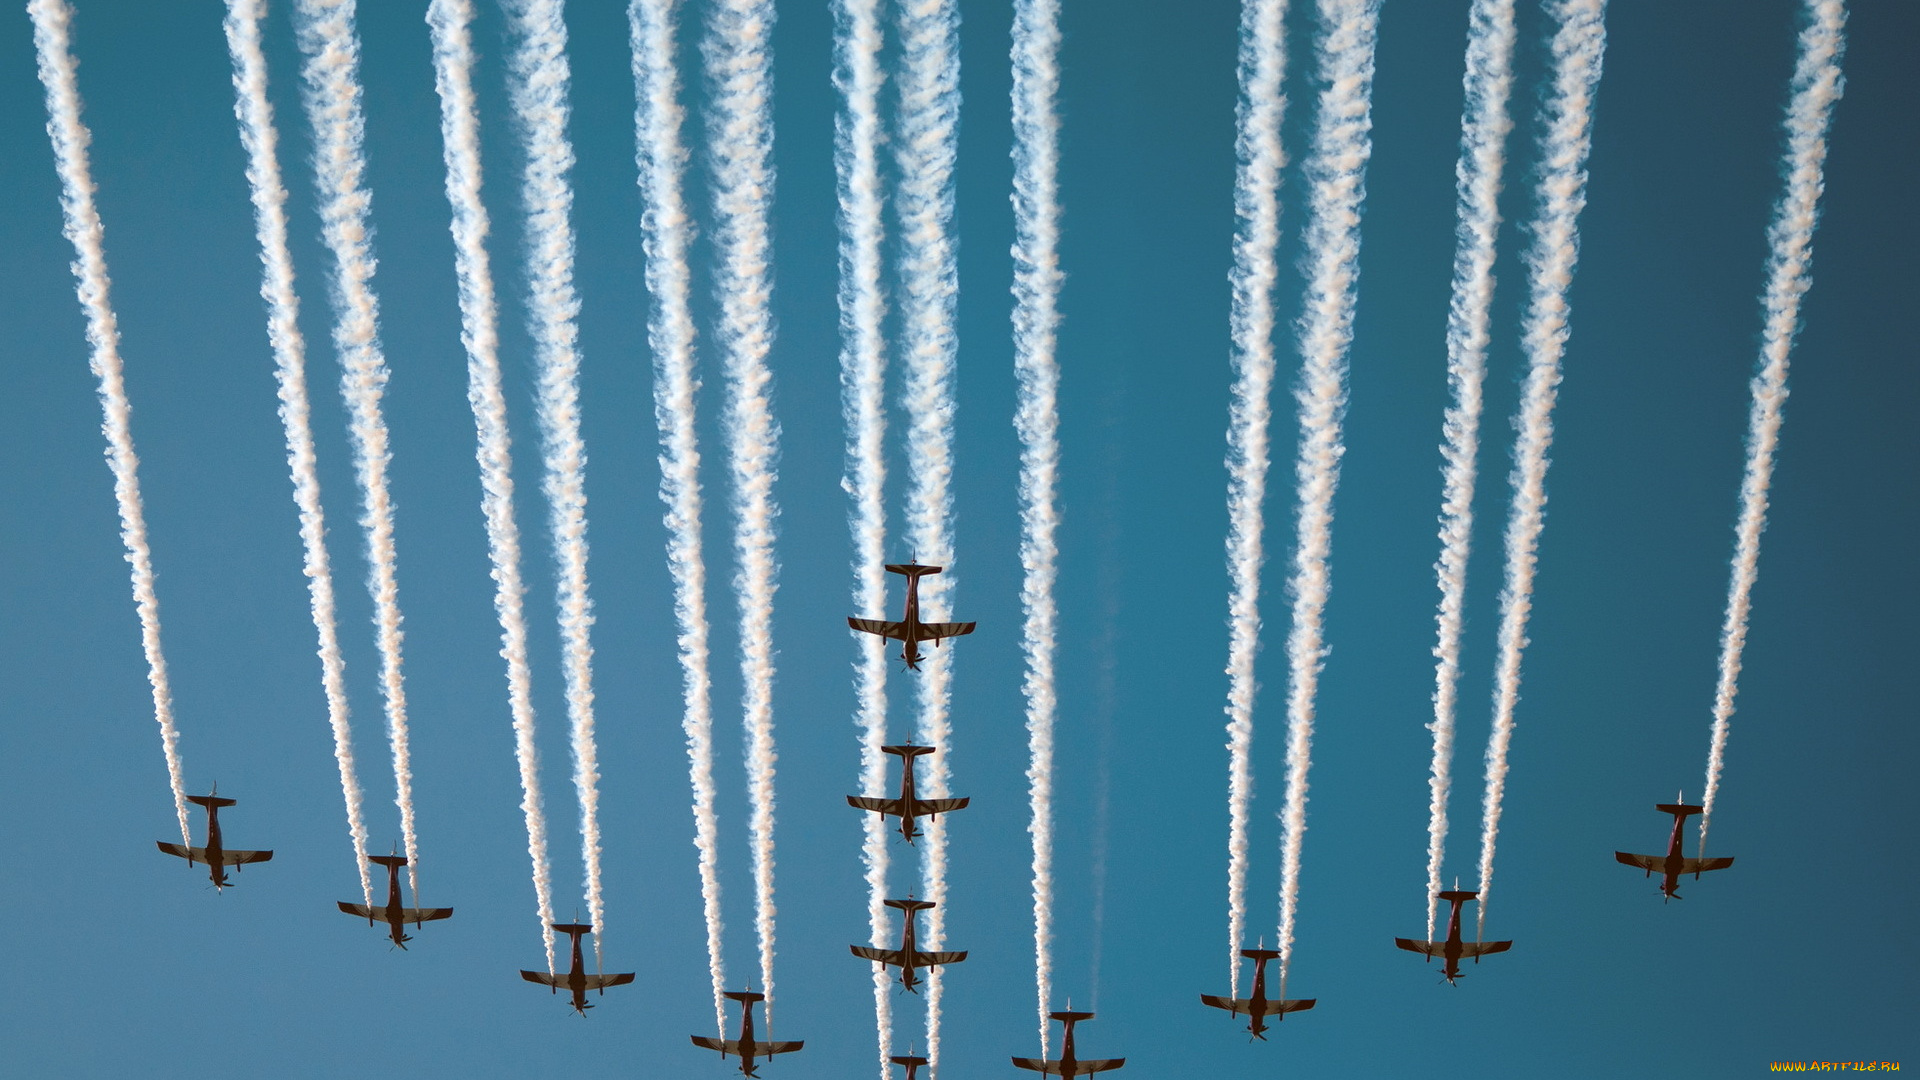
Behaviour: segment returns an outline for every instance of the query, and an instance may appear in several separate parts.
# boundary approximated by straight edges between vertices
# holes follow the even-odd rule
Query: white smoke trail
[[[1030,788],[1033,899],[1038,1026],[1043,1056],[1047,1050],[1052,979],[1053,896],[1053,791],[1057,610],[1054,591],[1057,574],[1058,386],[1060,374],[1055,352],[1058,321],[1057,294],[1063,277],[1058,264],[1059,214],[1057,180],[1059,122],[1054,108],[1058,90],[1059,0],[1017,0],[1014,19],[1012,112],[1015,137],[1013,198],[1016,222],[1013,333],[1020,396],[1014,423],[1022,441],[1021,498],[1025,676],[1030,756],[1027,778]]]
[[[1330,585],[1327,561],[1331,543],[1332,501],[1338,480],[1346,395],[1347,352],[1352,339],[1365,171],[1370,154],[1370,105],[1379,0],[1320,0],[1321,36],[1317,50],[1322,85],[1311,155],[1307,163],[1310,210],[1305,234],[1307,273],[1306,307],[1298,326],[1303,366],[1302,386],[1296,391],[1302,431],[1296,473],[1299,509],[1297,546],[1288,590],[1293,599],[1288,642],[1289,678],[1286,793],[1282,818],[1282,876],[1279,937],[1282,998],[1285,993],[1293,943],[1318,678],[1325,654],[1323,615]]]
[[[848,432],[846,489],[854,502],[849,524],[855,549],[853,602],[864,617],[885,618],[885,345],[882,326],[886,308],[881,283],[883,224],[878,162],[881,27],[878,0],[836,0],[836,85],[845,97],[845,111],[836,118],[836,171],[841,224],[839,309],[843,344],[840,357],[844,420]],[[861,656],[855,671],[861,746],[861,790],[866,797],[885,797],[887,708],[885,639],[857,633]],[[890,861],[884,818],[863,813],[863,860],[868,896],[870,944],[883,949],[889,928],[884,902]],[[879,1073],[889,1079],[892,1023],[890,981],[883,965],[873,970]]]
[[[1471,10],[1464,79],[1466,103],[1462,123],[1461,155],[1456,170],[1458,202],[1457,243],[1447,337],[1449,381],[1454,401],[1445,414],[1444,478],[1440,538],[1443,546],[1436,568],[1440,593],[1433,724],[1427,888],[1427,940],[1433,940],[1447,833],[1466,576],[1470,553],[1483,387],[1489,341],[1489,311],[1495,287],[1494,267],[1500,219],[1498,204],[1505,161],[1505,142],[1512,126],[1509,112],[1515,32],[1513,0],[1475,0]]]
[[[1811,241],[1822,189],[1827,130],[1843,85],[1841,70],[1846,10],[1843,0],[1807,0],[1810,24],[1802,31],[1785,125],[1788,143],[1783,166],[1787,183],[1768,232],[1771,249],[1764,303],[1765,316],[1760,371],[1751,382],[1752,401],[1735,552],[1722,640],[1699,842],[1702,856],[1722,772],[1748,624],[1751,591],[1756,579],[1760,537],[1765,525],[1774,454],[1778,443],[1792,341],[1798,329],[1800,299],[1810,284]]]
[[[1273,291],[1277,273],[1280,174],[1287,162],[1280,131],[1287,101],[1282,93],[1286,62],[1286,0],[1243,0],[1240,29],[1236,149],[1234,264],[1230,275],[1232,359],[1236,372],[1229,417],[1228,495],[1229,529],[1226,552],[1230,577],[1227,727],[1229,762],[1228,914],[1230,996],[1237,997],[1245,918],[1245,894],[1248,859],[1248,809],[1254,791],[1250,754],[1254,729],[1255,661],[1258,650],[1260,577],[1264,561],[1264,506],[1270,459],[1271,390],[1275,376]]]
[[[636,93],[637,170],[644,207],[642,222],[647,286],[653,300],[647,329],[654,360],[654,401],[661,442],[661,497],[666,506],[667,557],[673,580],[684,696],[683,731],[687,740],[701,890],[716,1030],[725,1030],[721,903],[713,763],[709,627],[705,601],[706,571],[702,554],[702,513],[695,403],[694,346],[696,332],[691,314],[688,251],[693,233],[682,190],[686,153],[680,135],[684,120],[674,56],[675,0],[636,0],[629,7],[630,42]]]
[[[62,188],[63,232],[76,248],[76,260],[72,265],[91,349],[90,368],[99,380],[109,463],[115,478],[114,490],[149,673],[149,680],[183,846],[192,846],[167,666],[161,648],[159,610],[130,427],[131,408],[125,390],[116,316],[110,302],[110,282],[104,254],[103,227],[93,200],[94,188],[87,151],[91,132],[83,125],[69,30],[73,10],[62,0],[32,0],[28,7],[33,22],[38,72],[46,94],[49,135]]]
[[[411,779],[407,710],[402,671],[402,616],[398,605],[393,510],[386,474],[390,453],[388,434],[380,406],[388,374],[378,337],[378,300],[371,283],[376,262],[371,250],[370,195],[362,185],[365,168],[354,0],[297,0],[298,40],[305,57],[303,101],[315,135],[314,164],[320,196],[324,240],[337,262],[331,290],[336,319],[332,338],[343,369],[342,393],[348,404],[356,475],[363,497],[362,523],[368,548],[370,589],[375,605],[376,639],[381,659],[381,684],[396,781],[396,797],[411,882],[417,896],[418,853]]]
[[[312,619],[317,632],[322,681],[356,866],[367,905],[372,904],[363,800],[352,749],[343,659],[339,645],[333,577],[325,542],[325,522],[317,474],[305,369],[305,342],[298,325],[298,301],[287,237],[286,192],[277,157],[277,132],[267,92],[267,68],[260,40],[260,23],[265,11],[262,0],[229,0],[224,27],[234,68],[235,111],[248,161],[247,173],[263,267],[262,296],[268,306],[268,332],[275,359],[275,376],[303,547],[303,569],[309,583]]]
[[[441,122],[462,320],[462,336],[469,358],[469,401],[474,414],[492,578],[496,584],[494,606],[502,628],[502,657],[506,660],[509,698],[536,901],[550,973],[555,968],[551,871],[539,775],[527,640],[519,533],[513,513],[511,446],[499,359],[497,301],[485,241],[491,225],[482,199],[477,107],[472,84],[471,3],[467,0],[432,0],[427,17],[432,34],[437,91],[441,105]]]
[[[770,1030],[775,985],[774,810],[776,754],[773,733],[772,690],[774,667],[771,627],[777,565],[773,548],[777,506],[772,496],[779,432],[768,394],[771,375],[766,363],[772,340],[770,207],[773,187],[771,35],[775,16],[772,0],[722,0],[711,9],[703,47],[710,86],[709,144],[719,257],[714,274],[721,311],[719,339],[724,353],[728,388],[725,425],[732,477],[737,569],[734,580],[740,608],[744,716],[761,982]]]
[[[590,632],[594,620],[587,576],[588,557],[584,443],[580,433],[576,315],[580,306],[573,285],[574,236],[570,221],[573,194],[568,174],[575,160],[566,132],[570,70],[565,54],[567,35],[561,0],[517,0],[507,6],[518,42],[511,60],[510,95],[527,153],[522,188],[527,234],[527,269],[530,280],[529,312],[538,361],[538,411],[545,463],[543,488],[549,503],[549,522],[558,566],[557,597],[574,778],[580,813],[586,895],[598,967],[606,938],[598,801],[599,797]]]
[[[1486,754],[1477,936],[1483,935],[1516,704],[1546,495],[1545,479],[1552,436],[1552,414],[1568,332],[1568,292],[1578,255],[1577,221],[1585,200],[1586,163],[1591,141],[1592,101],[1600,77],[1605,43],[1605,0],[1560,0],[1552,6],[1559,25],[1552,42],[1554,90],[1546,107],[1548,130],[1543,140],[1536,198],[1539,204],[1528,259],[1530,297],[1522,335],[1530,366],[1516,423],[1519,432],[1511,481],[1514,492],[1506,534],[1506,576],[1502,593],[1493,726]]]
[[[906,369],[905,397],[909,416],[908,452],[913,478],[906,511],[915,560],[948,567],[947,573],[923,579],[919,592],[924,618],[938,622],[950,617],[953,575],[951,474],[954,400],[952,384],[957,350],[953,324],[957,279],[955,252],[949,233],[954,203],[953,180],[959,103],[958,10],[954,0],[920,0],[901,5],[898,18],[901,58],[899,129],[896,136],[897,202],[902,240],[902,347]],[[940,748],[929,757],[921,780],[930,798],[948,797],[951,754],[951,649],[935,648],[918,676],[918,742]],[[926,935],[931,951],[943,947],[948,910],[946,822],[937,818],[926,826],[922,857],[923,897],[938,905],[927,912]],[[934,1075],[939,1071],[943,975],[937,966],[929,975],[926,997],[927,1057]]]

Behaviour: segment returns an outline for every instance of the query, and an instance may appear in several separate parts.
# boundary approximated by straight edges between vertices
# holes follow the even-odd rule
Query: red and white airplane
[[[548,985],[555,994],[563,987],[571,992],[571,1005],[583,1018],[592,1006],[586,1002],[586,991],[592,989],[603,995],[605,988],[632,983],[635,978],[635,973],[601,974],[588,974],[584,969],[581,940],[583,934],[592,933],[593,927],[585,924],[552,924],[552,929],[569,935],[571,939],[571,970],[566,974],[522,970],[521,975],[526,981]]]
[[[1461,907],[1464,901],[1477,899],[1477,891],[1456,890],[1437,893],[1441,900],[1449,901],[1452,905],[1447,937],[1443,942],[1422,941],[1400,938],[1394,940],[1400,949],[1426,954],[1429,961],[1436,956],[1444,959],[1443,976],[1451,985],[1460,977],[1459,960],[1471,957],[1477,964],[1481,956],[1504,952],[1510,949],[1512,941],[1464,942],[1461,938]]]
[[[881,964],[900,968],[900,983],[910,992],[916,993],[921,981],[916,973],[934,966],[962,962],[967,958],[967,951],[922,951],[917,948],[916,916],[918,911],[934,908],[936,903],[911,899],[884,899],[885,906],[901,910],[904,914],[902,941],[898,950],[888,950],[858,945],[850,946],[853,955]]]
[[[1062,1022],[1065,1030],[1061,1058],[1048,1060],[1014,1057],[1011,1062],[1017,1067],[1045,1074],[1066,1077],[1076,1077],[1104,1071],[1116,1070],[1124,1066],[1125,1059],[1094,1059],[1082,1060],[1077,1057],[1074,1027],[1076,1023],[1094,1018],[1094,1014],[1090,1012],[1057,1011],[1049,1014],[1051,1019]]]
[[[377,921],[386,922],[389,926],[389,935],[394,945],[404,950],[411,936],[404,933],[404,926],[411,921],[418,929],[424,922],[450,918],[454,911],[450,908],[407,908],[403,906],[397,869],[408,864],[406,857],[391,854],[387,856],[368,855],[368,861],[388,867],[389,873],[388,902],[384,905],[372,906],[347,902],[336,902],[342,912],[367,919],[370,927]]]
[[[752,1011],[754,1003],[765,1001],[765,994],[749,991],[741,992],[725,992],[723,997],[742,1003],[743,1011],[740,1035],[737,1040],[724,1040],[702,1036],[690,1036],[694,1045],[719,1052],[722,1056],[737,1055],[741,1060],[741,1071],[744,1077],[757,1077],[755,1059],[802,1050],[804,1041],[759,1041],[755,1039]]]
[[[272,851],[229,850],[224,848],[222,831],[218,818],[218,808],[236,805],[236,799],[217,797],[217,784],[208,796],[187,795],[186,800],[203,807],[207,814],[206,845],[189,847],[162,841],[156,843],[161,852],[187,859],[189,865],[202,864],[209,866],[211,881],[218,890],[232,884],[226,877],[226,867],[269,861],[273,855]]]
[[[1686,817],[1703,812],[1703,807],[1678,801],[1674,804],[1656,804],[1656,810],[1674,815],[1674,823],[1666,855],[1662,857],[1616,852],[1616,861],[1645,870],[1649,877],[1656,872],[1663,874],[1661,889],[1664,898],[1681,899],[1676,890],[1680,875],[1691,873],[1697,880],[1700,873],[1730,867],[1734,861],[1734,857],[1702,858],[1689,859],[1682,856],[1683,830]]]
[[[901,658],[909,669],[916,670],[922,657],[917,645],[923,641],[931,641],[937,646],[942,639],[973,633],[977,624],[973,622],[951,622],[937,623],[921,622],[919,615],[918,583],[922,576],[941,573],[944,567],[911,563],[885,565],[886,571],[903,575],[908,579],[903,621],[895,622],[849,617],[848,623],[854,630],[904,642],[904,650]]]
[[[1236,1016],[1243,1015],[1251,1018],[1248,1030],[1253,1037],[1265,1041],[1265,1017],[1272,1016],[1283,1021],[1285,1013],[1313,1009],[1318,999],[1273,1000],[1267,999],[1265,968],[1267,961],[1279,958],[1279,951],[1260,949],[1241,949],[1241,956],[1255,961],[1256,969],[1250,998],[1237,999],[1206,995],[1200,995],[1203,1004],[1228,1011]]]
[[[847,796],[848,803],[855,808],[900,818],[900,834],[911,844],[921,833],[917,826],[917,819],[954,811],[968,807],[968,797],[929,799],[918,798],[915,785],[913,760],[917,757],[935,752],[935,747],[905,744],[881,747],[884,753],[900,757],[903,763],[901,794],[898,799],[882,799],[859,796]]]

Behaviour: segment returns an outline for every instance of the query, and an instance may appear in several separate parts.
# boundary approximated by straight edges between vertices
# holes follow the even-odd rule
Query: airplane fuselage
[[[1250,1034],[1264,1041],[1265,1019],[1267,999],[1266,994],[1265,958],[1259,958],[1255,961],[1256,967],[1250,999],[1251,1007]]]
[[[210,879],[217,888],[223,888],[229,884],[226,877],[224,862],[224,851],[221,828],[217,818],[218,807],[210,804],[205,806],[208,820],[205,849],[210,869]]]
[[[1676,812],[1674,824],[1663,869],[1662,893],[1668,898],[1677,898],[1678,880],[1685,862],[1682,852],[1683,836],[1686,815]]]
[[[900,824],[900,831],[904,839],[910,844],[922,834],[917,826],[917,817],[913,811],[917,798],[917,794],[914,775],[914,757],[905,755],[902,759],[902,786]]]
[[[908,574],[907,580],[904,615],[902,621],[906,629],[902,658],[908,668],[917,670],[922,656],[918,649],[921,625],[918,592],[919,574]]]
[[[1444,960],[1443,975],[1451,984],[1459,975],[1459,961],[1463,952],[1460,923],[1463,900],[1457,898],[1450,901],[1452,906],[1443,956]]]
[[[406,941],[411,940],[403,931],[405,917],[398,875],[398,866],[389,865],[389,892],[387,908],[387,920],[390,930],[390,936],[394,944],[403,948]]]
[[[743,1002],[742,1026],[738,1042],[743,1076],[750,1077],[757,1077],[755,1061],[757,1055],[758,1045],[754,1036],[754,1028],[751,1002]]]
[[[584,1016],[587,1009],[592,1007],[586,1002],[586,976],[583,959],[580,932],[570,932],[571,942],[571,967],[567,981],[567,985],[572,995],[572,1007]]]

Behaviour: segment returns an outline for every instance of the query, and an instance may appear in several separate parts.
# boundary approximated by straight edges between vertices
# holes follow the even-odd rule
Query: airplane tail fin
[[[764,993],[749,991],[731,991],[723,993],[724,998],[748,1004],[765,1001]]]
[[[935,902],[912,899],[887,899],[883,901],[885,906],[909,912],[930,909],[936,906]]]
[[[1455,890],[1441,891],[1437,895],[1440,900],[1450,902],[1473,900],[1478,896],[1477,891]]]
[[[196,795],[189,795],[185,798],[190,802],[208,808],[216,808],[232,806],[237,804],[237,800],[213,795],[202,796]]]
[[[1254,949],[1242,949],[1240,955],[1244,958],[1256,960],[1270,960],[1279,959],[1280,953],[1276,950]]]
[[[1702,813],[1704,808],[1699,805],[1677,803],[1675,804],[1657,804],[1656,809],[1660,812],[1673,815],[1680,818]]]
[[[1056,1011],[1049,1014],[1051,1019],[1065,1023],[1085,1021],[1093,1019],[1095,1014],[1091,1012],[1061,1011]]]
[[[882,747],[883,752],[906,759],[935,752],[936,747],[911,744],[887,746]]]
[[[407,857],[395,855],[382,856],[378,855],[370,855],[366,858],[371,862],[384,866],[397,868],[407,866]]]
[[[927,575],[941,573],[945,567],[911,563],[906,564],[885,564],[885,570],[889,572],[903,575],[911,579]]]

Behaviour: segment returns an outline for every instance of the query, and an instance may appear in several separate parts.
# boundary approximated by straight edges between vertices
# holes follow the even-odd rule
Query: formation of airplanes
[[[921,577],[942,572],[942,566],[890,563],[885,569],[907,578],[904,619],[894,622],[849,617],[850,628],[905,643],[901,659],[916,672],[923,657],[917,645],[973,633],[974,622],[921,622],[918,589]],[[899,835],[910,845],[920,836],[919,821],[968,807],[965,797],[919,798],[915,783],[915,760],[939,749],[910,743],[881,748],[903,762],[899,798],[847,797],[853,808],[899,819]],[[899,984],[909,992],[917,992],[920,972],[967,959],[967,951],[921,951],[917,937],[917,914],[937,905],[910,898],[884,900],[886,906],[903,912],[902,935],[898,949],[850,945],[854,956],[899,970]],[[1733,857],[1689,858],[1683,855],[1684,822],[1704,808],[1680,800],[1655,807],[1675,819],[1664,856],[1615,853],[1617,862],[1662,876],[1662,899],[1677,899],[1680,876],[1731,867]],[[186,796],[208,815],[204,847],[157,842],[160,851],[209,868],[209,878],[217,890],[231,885],[226,868],[271,860],[273,851],[225,849],[218,811],[237,802],[217,795],[217,787],[208,796]],[[1435,895],[1451,905],[1445,938],[1438,941],[1394,938],[1397,948],[1443,960],[1442,978],[1452,985],[1462,976],[1459,962],[1509,951],[1512,941],[1465,941],[1461,933],[1462,906],[1480,894],[1457,887]],[[1267,1019],[1314,1008],[1317,1000],[1267,997],[1267,965],[1282,953],[1262,947],[1239,951],[1256,964],[1249,998],[1200,995],[1201,1004],[1250,1019],[1246,1029],[1253,1039],[1266,1041]],[[412,939],[403,928],[452,917],[453,908],[404,907],[398,871],[408,863],[404,855],[366,855],[366,859],[389,870],[387,903],[379,905],[337,902],[341,912],[386,925],[393,945],[402,949]],[[585,968],[581,939],[594,928],[582,923],[554,923],[550,929],[569,935],[571,967],[566,973],[521,970],[523,980],[570,992],[570,1006],[583,1017],[590,1008],[586,993],[634,982],[635,973],[588,973]],[[738,1058],[742,1076],[757,1077],[758,1062],[803,1049],[803,1041],[760,1040],[755,1037],[753,1006],[767,998],[750,989],[723,994],[743,1007],[738,1039],[690,1036],[696,1046]],[[1048,1013],[1064,1027],[1061,1055],[1058,1059],[1011,1058],[1015,1067],[1048,1075],[1075,1077],[1122,1068],[1126,1059],[1079,1059],[1075,1027],[1095,1014],[1069,1010]],[[929,1059],[908,1053],[887,1058],[904,1069],[904,1080],[914,1080]]]

